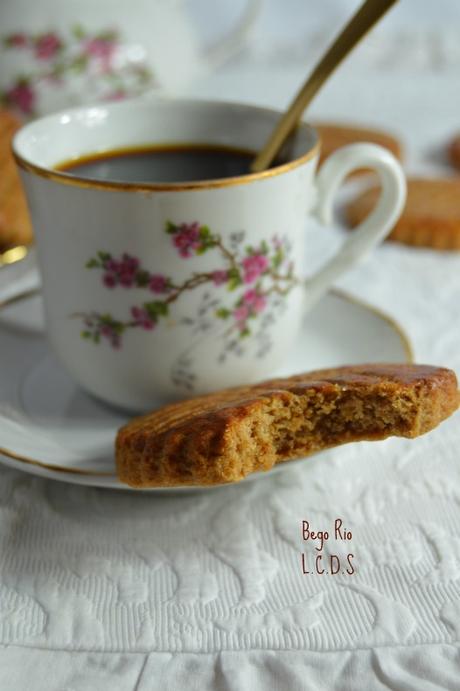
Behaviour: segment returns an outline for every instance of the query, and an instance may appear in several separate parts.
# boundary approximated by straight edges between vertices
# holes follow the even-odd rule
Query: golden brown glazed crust
[[[372,364],[317,371],[251,386],[234,388],[172,404],[133,420],[119,430],[116,442],[117,471],[120,481],[135,487],[153,487],[183,485],[209,485],[239,481],[252,472],[271,469],[275,463],[302,457],[336,445],[354,441],[383,439],[389,436],[415,437],[432,429],[456,410],[459,404],[456,375],[448,369],[420,365]]]
[[[403,152],[401,143],[397,138],[386,132],[373,129],[330,123],[317,123],[313,125],[319,133],[321,138],[320,164],[337,149],[341,147],[352,143],[365,142],[377,144],[386,148],[392,153],[401,161],[403,157]],[[368,172],[370,172],[364,169],[354,171],[353,176]]]
[[[11,113],[5,110],[0,110],[0,251],[16,245],[29,244],[32,240],[32,231],[26,202],[16,165],[11,150],[11,142],[14,135],[21,124]]]
[[[406,205],[402,215],[391,232],[387,239],[413,246],[426,247],[441,250],[460,250],[460,180],[453,178],[427,179],[408,179],[408,195]],[[366,217],[375,204],[380,193],[380,188],[374,187],[362,193],[345,208],[345,216],[348,224],[353,228]]]

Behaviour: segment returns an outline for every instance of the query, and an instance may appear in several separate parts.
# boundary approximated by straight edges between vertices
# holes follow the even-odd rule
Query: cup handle
[[[305,281],[307,307],[309,308],[324,294],[334,281],[364,258],[372,248],[384,239],[400,216],[404,206],[406,197],[406,183],[403,171],[398,161],[389,151],[378,145],[362,143],[345,146],[334,153],[324,163],[318,173],[316,182],[317,192],[317,202],[315,214],[323,224],[330,224],[333,217],[333,203],[335,195],[345,177],[355,169],[368,168],[377,171],[382,190],[378,201],[373,210],[350,235],[336,255],[330,260],[314,275]]]

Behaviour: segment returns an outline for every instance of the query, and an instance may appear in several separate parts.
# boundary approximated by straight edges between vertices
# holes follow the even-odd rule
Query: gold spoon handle
[[[304,110],[330,75],[360,40],[397,0],[366,0],[335,40],[302,87],[287,111],[281,118],[268,140],[251,164],[251,172],[259,172],[268,168],[286,139],[300,120]]]

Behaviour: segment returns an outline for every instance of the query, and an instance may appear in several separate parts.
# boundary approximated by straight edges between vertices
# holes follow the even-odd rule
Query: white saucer
[[[111,409],[82,391],[56,361],[48,346],[43,333],[41,298],[37,297],[4,309],[0,317],[0,462],[8,466],[40,476],[75,483],[109,488],[130,489],[118,481],[115,472],[113,449],[116,430],[129,419],[118,411]],[[410,362],[413,358],[409,339],[393,320],[381,312],[342,293],[330,292],[306,318],[303,334],[295,345],[289,361],[274,376],[285,376],[307,370],[346,364],[377,362]],[[251,475],[247,480],[273,473],[289,465],[285,463],[266,473]],[[150,491],[177,492],[177,488],[158,488]]]

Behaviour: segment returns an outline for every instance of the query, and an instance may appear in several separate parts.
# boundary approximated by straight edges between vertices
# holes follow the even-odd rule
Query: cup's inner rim
[[[240,184],[285,173],[303,164],[319,153],[320,137],[315,128],[303,121],[298,126],[293,136],[293,149],[298,147],[301,139],[303,152],[287,156],[287,160],[259,173],[247,173],[233,177],[185,182],[128,182],[112,180],[102,180],[59,170],[59,166],[85,156],[100,155],[116,150],[133,149],[169,145],[173,142],[149,140],[135,145],[124,143],[122,139],[115,145],[96,150],[92,147],[83,148],[74,156],[57,156],[55,161],[44,164],[38,161],[38,154],[33,152],[33,145],[40,140],[47,128],[61,128],[65,125],[72,124],[82,127],[88,127],[84,117],[98,116],[107,118],[131,107],[143,109],[192,107],[201,109],[208,114],[213,110],[217,113],[231,107],[241,116],[260,116],[272,118],[274,125],[281,112],[274,109],[250,105],[217,101],[190,100],[162,98],[155,101],[139,100],[135,103],[128,101],[117,104],[103,104],[73,108],[46,116],[23,126],[14,137],[12,146],[14,156],[19,167],[40,176],[65,184],[103,189],[148,191],[153,190],[176,190],[219,187],[236,184]],[[258,147],[242,147],[238,143],[225,145],[219,142],[197,140],[180,142],[174,141],[174,144],[215,146],[256,151]],[[32,151],[24,151],[28,146]]]

